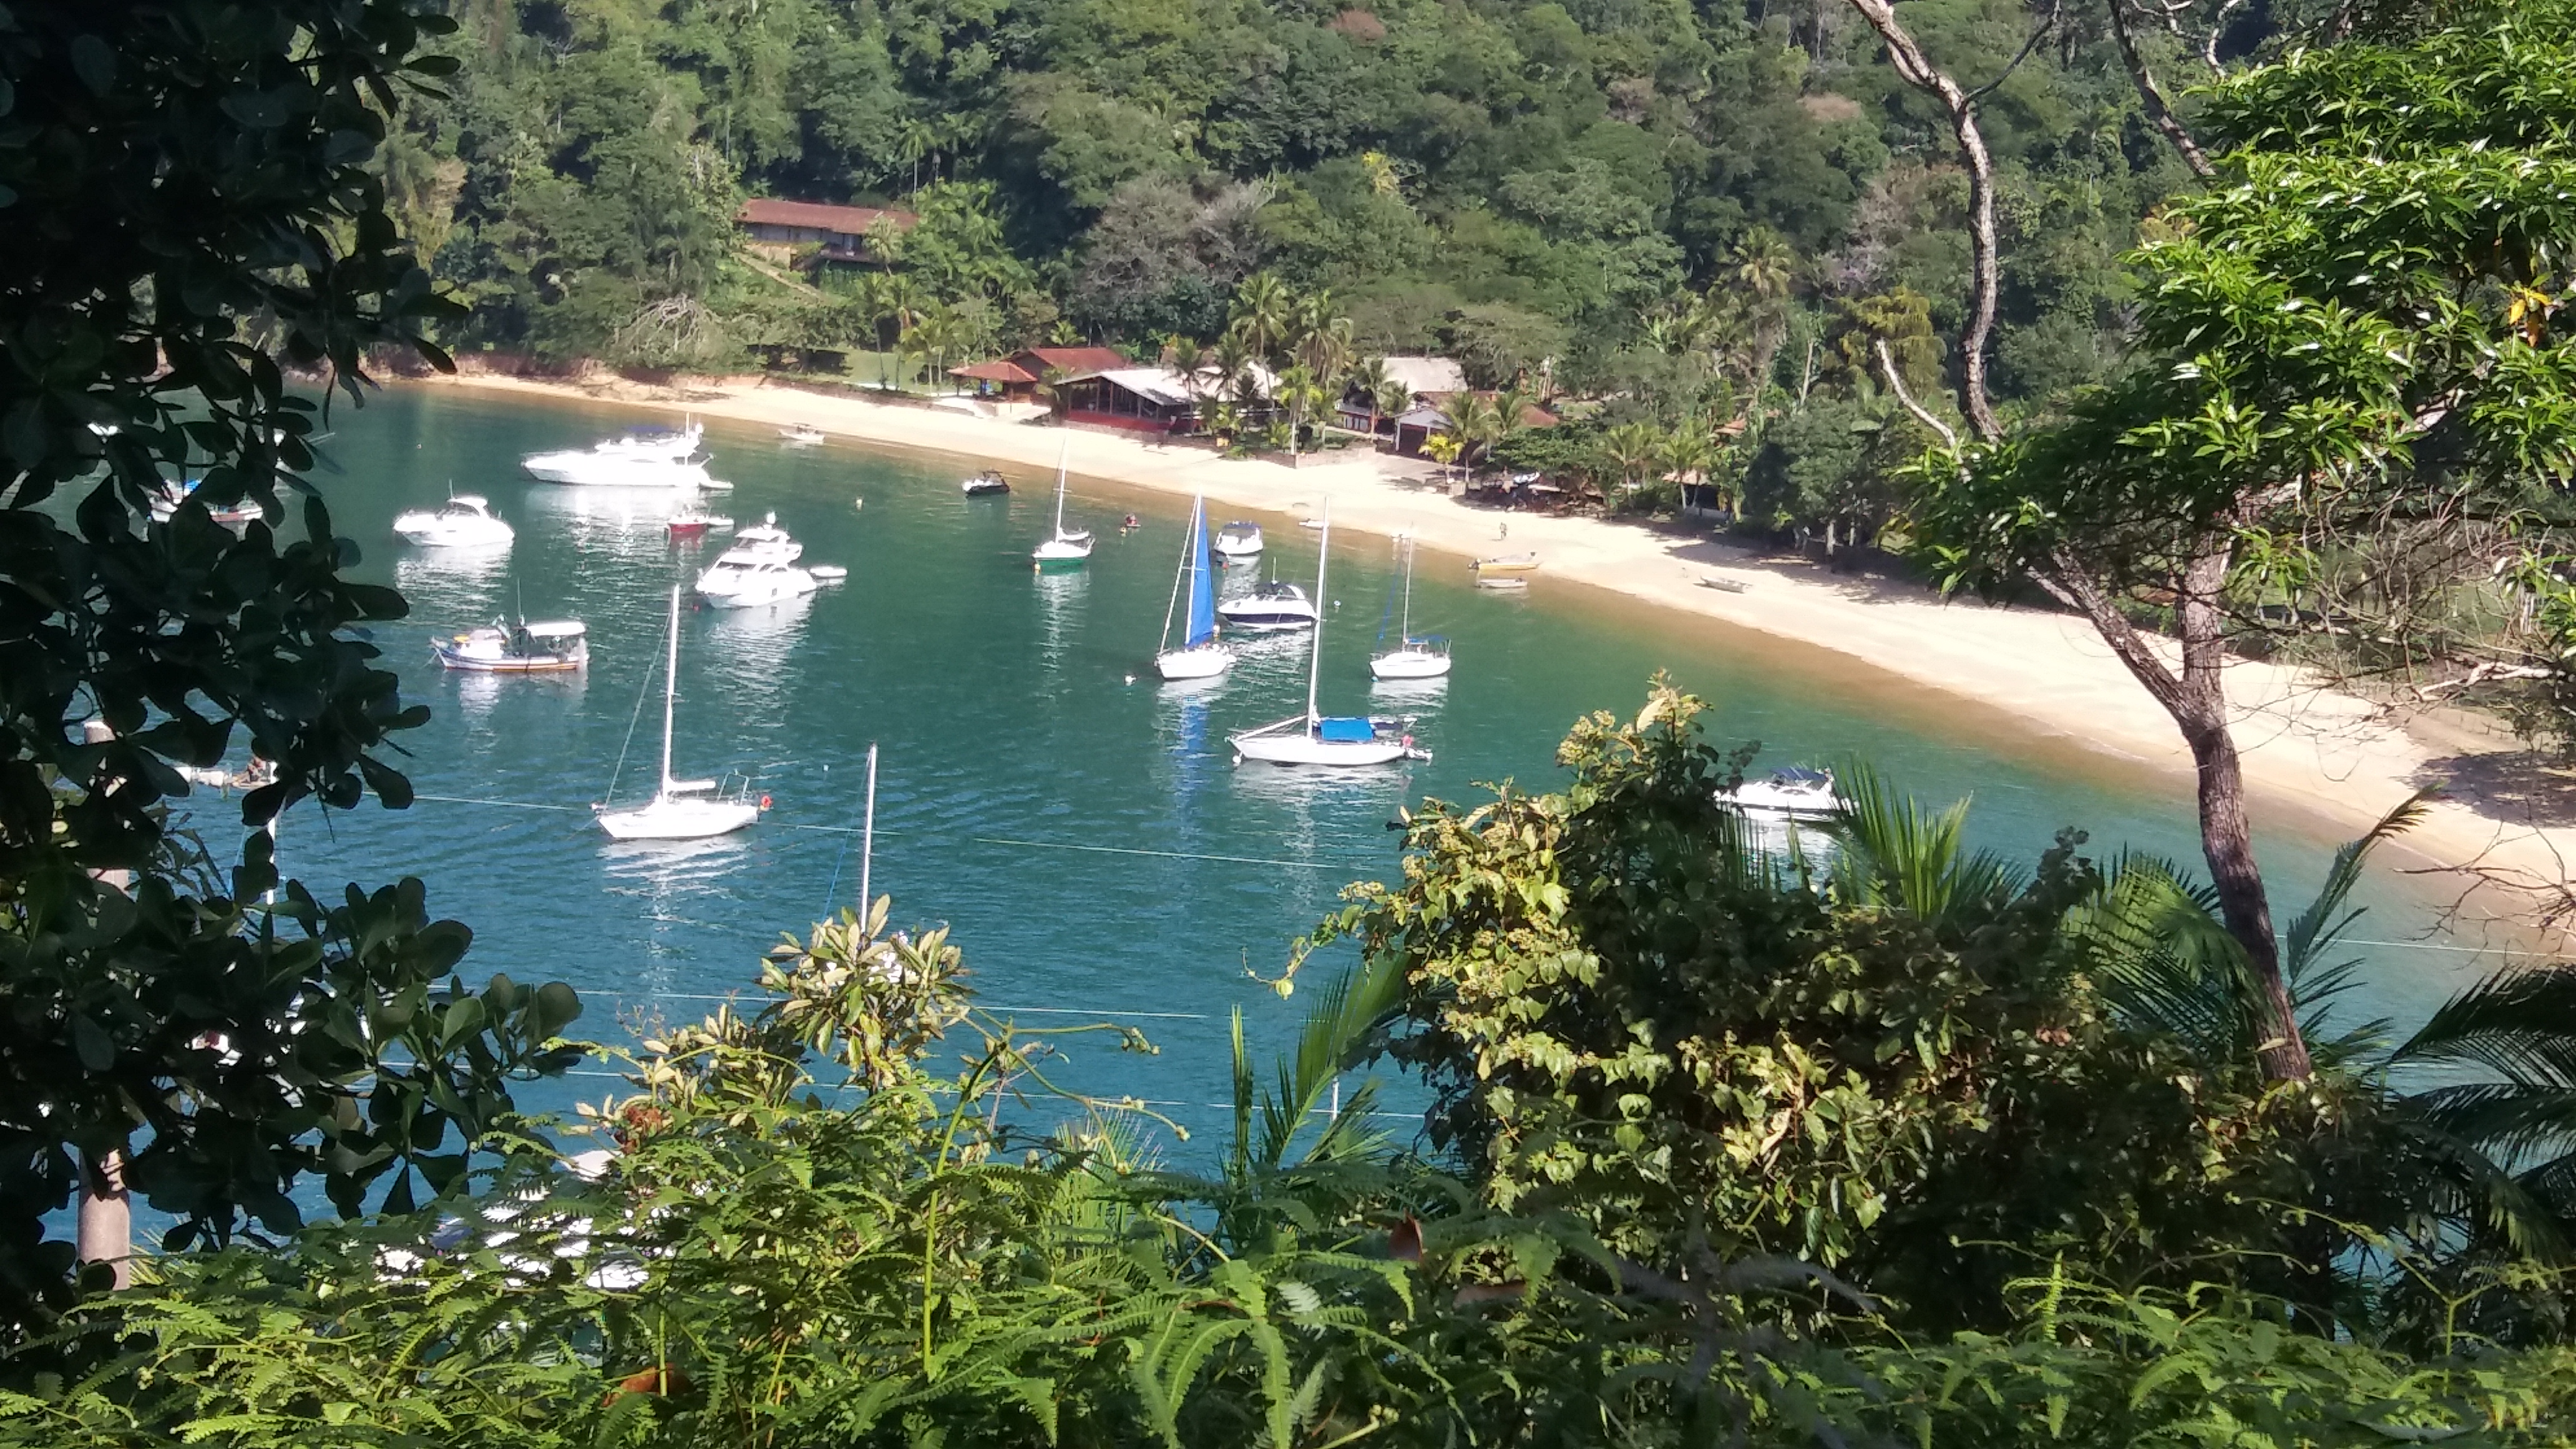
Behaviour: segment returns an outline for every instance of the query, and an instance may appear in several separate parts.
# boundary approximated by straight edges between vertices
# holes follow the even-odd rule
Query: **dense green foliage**
[[[1000,342],[1062,315],[1087,334],[1129,340],[1214,336],[1235,285],[1258,269],[1343,297],[1365,350],[1455,349],[1495,380],[1548,363],[1558,380],[1623,387],[1713,345],[1725,367],[1805,392],[1846,309],[1909,293],[1954,328],[1966,262],[1954,237],[1959,181],[1932,146],[1937,117],[1882,64],[1874,35],[1830,6],[1797,13],[1643,0],[1331,6],[1252,0],[1175,7],[1109,0],[785,0],[762,4],[457,0],[455,101],[413,108],[386,164],[401,210],[434,270],[477,304],[459,339],[603,353],[639,303],[685,294],[740,320],[777,301],[775,283],[728,265],[725,219],[741,194],[898,203],[970,182],[1027,272],[966,287],[924,280],[922,301],[990,304]],[[2119,347],[2120,255],[2144,213],[2187,175],[2146,124],[2098,18],[2059,16],[2051,43],[2012,67],[2037,14],[2001,0],[1943,0],[1914,18],[1929,47],[1963,74],[2001,79],[1983,110],[2010,183],[2011,263],[2000,373],[2013,394],[2036,397],[2096,371]],[[1731,325],[1696,344],[1649,320],[1714,288]]]
[[[399,243],[370,164],[389,107],[448,64],[411,51],[446,22],[396,1],[288,0],[248,7],[180,0],[155,6],[0,8],[0,1340],[70,1299],[73,1250],[45,1222],[120,1158],[129,1184],[177,1221],[175,1243],[298,1226],[295,1186],[317,1174],[344,1210],[379,1188],[400,1204],[459,1179],[466,1143],[500,1123],[508,1077],[562,1066],[548,1040],[578,1009],[568,990],[497,982],[478,995],[450,976],[469,938],[455,922],[430,922],[418,882],[322,900],[290,882],[272,908],[248,904],[279,887],[263,825],[298,800],[350,808],[367,792],[403,805],[409,786],[375,754],[427,712],[402,705],[363,628],[404,614],[398,594],[343,577],[356,552],[307,489],[296,539],[281,528],[314,422],[312,402],[286,393],[280,363],[333,370],[354,396],[363,354],[459,316]],[[242,798],[240,850],[214,858],[168,833],[164,801],[189,792],[173,765],[212,766],[242,737],[276,772]],[[264,515],[236,536],[206,509],[248,500]],[[175,474],[199,485],[170,518],[156,519]],[[97,871],[140,871],[131,893],[98,885]]]

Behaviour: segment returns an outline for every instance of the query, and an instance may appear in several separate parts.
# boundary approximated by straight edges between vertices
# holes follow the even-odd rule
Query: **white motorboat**
[[[717,487],[705,468],[710,456],[701,448],[703,429],[694,421],[679,431],[635,434],[601,441],[588,450],[568,450],[530,455],[523,459],[523,469],[543,482],[603,487]]]
[[[1172,598],[1158,642],[1156,669],[1166,681],[1210,678],[1223,673],[1236,661],[1233,651],[1218,640],[1213,598],[1213,576],[1202,497],[1196,501]],[[1180,612],[1183,590],[1188,594],[1184,628],[1179,647],[1167,649],[1160,647],[1170,637],[1174,616]]]
[[[189,480],[183,483],[168,483],[150,500],[149,509],[153,519],[164,522],[172,520],[181,506],[193,495],[199,486],[199,480]],[[208,513],[213,522],[229,527],[243,526],[262,517],[262,510],[256,502],[245,500],[221,507],[208,505]],[[110,434],[117,430],[110,424]]]
[[[1324,628],[1318,622],[1310,655],[1307,708],[1303,714],[1228,737],[1238,764],[1247,759],[1277,764],[1352,767],[1380,765],[1407,759],[1429,759],[1428,753],[1417,749],[1400,722],[1357,717],[1323,717],[1316,706]],[[1329,505],[1327,501],[1319,555],[1317,597],[1324,597],[1329,556]]]
[[[1261,529],[1257,524],[1238,520],[1224,525],[1217,531],[1213,546],[1215,554],[1227,560],[1248,559],[1257,557],[1264,551],[1264,542]]]
[[[584,670],[589,659],[585,625],[572,621],[522,622],[514,626],[496,624],[433,641],[432,648],[438,661],[447,668],[474,673],[548,673]]]
[[[678,780],[672,776],[673,714],[678,647],[681,591],[676,585],[671,594],[660,781],[655,797],[642,806],[623,810],[594,807],[601,829],[617,840],[680,840],[712,837],[746,827],[758,821],[763,804],[742,798],[724,799],[717,794],[717,780]]]
[[[963,480],[960,485],[962,493],[969,497],[994,496],[1008,494],[1011,490],[1009,482],[996,470],[986,469]]]
[[[780,435],[787,446],[806,447],[822,444],[828,436],[820,429],[808,424],[797,424],[780,430]]]
[[[1373,656],[1370,665],[1373,677],[1379,680],[1416,680],[1442,678],[1449,674],[1453,664],[1447,640],[1437,637],[1417,637],[1410,634],[1410,599],[1414,570],[1415,544],[1409,536],[1403,540],[1406,557],[1403,587],[1403,603],[1398,648]]]
[[[1078,566],[1087,560],[1093,550],[1094,540],[1091,531],[1081,529],[1069,530],[1065,527],[1064,514],[1067,480],[1065,456],[1060,452],[1055,518],[1051,536],[1034,550],[1032,556],[1038,568]],[[1063,448],[1069,452],[1069,438]]]
[[[513,528],[495,515],[486,499],[475,495],[455,495],[437,510],[414,510],[396,516],[392,526],[398,536],[417,546],[444,548],[489,548],[509,545],[515,536]]]
[[[1826,819],[1840,814],[1848,804],[1837,792],[1831,770],[1789,766],[1776,771],[1766,780],[1746,780],[1735,790],[1718,792],[1719,801],[1737,806],[1748,814],[1799,819]]]
[[[776,603],[814,592],[819,582],[811,571],[796,565],[803,547],[777,526],[773,512],[763,522],[736,530],[731,547],[698,575],[693,587],[698,596],[719,607],[745,607]]]
[[[1526,552],[1517,554],[1487,557],[1474,560],[1470,565],[1471,573],[1479,584],[1492,587],[1505,580],[1525,580],[1540,569],[1540,560],[1538,554]]]
[[[1216,613],[1226,625],[1255,632],[1279,632],[1316,626],[1319,616],[1317,608],[1298,585],[1275,580],[1258,583],[1249,593],[1224,601],[1216,606]]]

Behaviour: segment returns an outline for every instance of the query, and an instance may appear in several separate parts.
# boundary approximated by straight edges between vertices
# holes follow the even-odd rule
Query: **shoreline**
[[[1469,561],[1481,554],[1536,552],[1543,563],[1536,583],[1569,582],[1842,657],[1918,688],[2002,712],[2040,736],[2143,768],[2188,794],[2194,766],[2174,725],[2081,619],[2024,607],[1945,599],[1907,582],[1833,573],[1804,561],[1769,558],[1709,536],[1603,519],[1500,513],[1464,506],[1411,460],[1326,454],[1296,469],[1103,431],[1033,427],[946,408],[881,402],[749,378],[709,378],[656,386],[601,374],[589,380],[542,380],[466,371],[411,381],[784,427],[795,422],[872,446],[997,466],[1018,485],[1051,479],[1060,451],[1070,473],[1166,495],[1204,494],[1212,504],[1292,527],[1332,497],[1335,528],[1386,537],[1410,533],[1424,551]],[[2290,809],[2331,841],[2358,835],[2415,791],[2483,751],[2407,729],[2378,704],[2324,687],[2301,669],[2235,659],[2226,674],[2246,783],[2256,804]],[[2401,871],[2450,873],[2432,889],[2457,899],[2453,930],[2473,937],[2482,926],[2499,946],[2552,949],[2562,941],[2532,931],[2531,900],[2515,883],[2546,890],[2565,881],[2576,827],[2536,823],[2509,798],[2454,785],[2393,848]],[[1742,584],[1740,593],[1702,586],[1703,576]]]

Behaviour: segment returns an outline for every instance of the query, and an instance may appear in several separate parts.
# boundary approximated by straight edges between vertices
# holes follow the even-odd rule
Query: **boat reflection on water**
[[[643,918],[658,927],[701,927],[721,922],[728,913],[714,903],[731,900],[739,894],[733,882],[755,878],[773,853],[760,847],[758,836],[734,834],[694,839],[603,841],[598,848],[606,893],[638,900]],[[708,902],[710,908],[700,915],[694,903]]]
[[[547,526],[585,552],[597,552],[628,560],[642,560],[666,554],[671,546],[667,526],[673,516],[702,501],[698,493],[685,489],[634,489],[568,486],[529,489],[520,507],[532,521],[542,517]]]
[[[394,562],[394,585],[412,605],[412,617],[467,618],[490,616],[501,602],[496,586],[505,578],[512,551],[507,543],[493,547],[474,549],[443,548],[407,551]]]
[[[1072,639],[1078,635],[1088,591],[1090,575],[1087,569],[1036,571],[1032,575],[1043,631],[1041,659],[1048,667],[1059,667],[1067,661]]]

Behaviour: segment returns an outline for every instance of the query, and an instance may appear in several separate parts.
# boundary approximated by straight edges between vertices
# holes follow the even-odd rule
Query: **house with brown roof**
[[[1450,430],[1454,426],[1448,403],[1471,391],[1476,397],[1489,401],[1497,400],[1498,394],[1492,390],[1461,390],[1424,395],[1422,405],[1394,419],[1395,453],[1405,456],[1421,456],[1424,445],[1432,435]],[[1555,413],[1534,403],[1524,403],[1519,424],[1524,428],[1541,428],[1555,426],[1561,420]]]
[[[785,262],[805,247],[818,248],[812,254],[816,261],[869,266],[885,265],[869,245],[870,232],[882,222],[904,231],[918,224],[917,214],[897,209],[864,207],[756,197],[745,202],[736,215],[737,228],[755,250],[770,253]]]
[[[1005,402],[1037,402],[1036,385],[1052,368],[1068,379],[1131,367],[1130,359],[1113,348],[1095,346],[1027,347],[1005,357],[949,369],[951,377],[973,385],[978,395]]]

